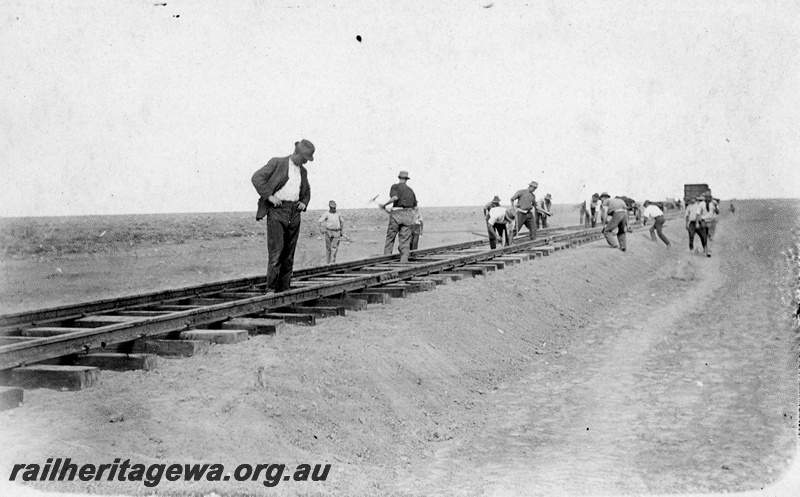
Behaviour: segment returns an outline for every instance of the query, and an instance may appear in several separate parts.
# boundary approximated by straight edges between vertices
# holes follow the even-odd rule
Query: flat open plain
[[[665,232],[676,244],[670,251],[641,230],[629,236],[629,252],[614,251],[600,241],[393,302],[271,336],[258,336],[237,345],[213,346],[205,356],[163,361],[152,372],[103,372],[100,386],[80,392],[28,391],[23,407],[0,413],[0,475],[8,475],[13,462],[43,462],[50,456],[100,464],[119,458],[144,463],[222,463],[232,468],[241,463],[331,463],[327,482],[283,482],[271,491],[279,494],[394,495],[635,495],[760,490],[784,476],[795,456],[798,429],[797,324],[794,319],[800,203],[794,200],[738,201],[735,216],[724,207],[710,259],[690,252],[682,221],[669,221]],[[265,253],[263,236],[215,237],[111,246],[106,251],[61,253],[57,250],[3,259],[2,310],[6,312],[257,274]],[[423,246],[462,241],[483,230],[478,208],[433,212],[427,218]],[[386,219],[374,212],[354,217],[353,243],[342,243],[342,261],[379,253]],[[260,481],[232,482],[161,482],[157,492],[196,495],[264,492]],[[36,489],[148,495],[154,491],[137,482],[36,482]],[[316,265],[325,254],[320,240],[304,234],[297,265]],[[578,213],[565,206],[556,224],[574,224]],[[258,370],[266,371],[266,382],[259,381]]]

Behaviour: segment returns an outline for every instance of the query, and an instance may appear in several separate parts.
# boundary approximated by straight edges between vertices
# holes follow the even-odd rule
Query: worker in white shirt
[[[661,209],[656,204],[652,203],[648,200],[645,200],[644,205],[645,208],[643,212],[643,225],[647,224],[648,219],[652,221],[653,224],[650,229],[650,233],[652,241],[656,242],[656,232],[659,238],[665,243],[667,247],[671,247],[671,243],[662,231],[663,226],[665,223],[665,218]]]
[[[515,209],[511,208],[507,209],[501,206],[496,206],[491,208],[488,212],[487,226],[490,237],[490,248],[495,249],[498,241],[502,245],[507,246],[511,244],[512,235],[511,230],[516,217]],[[502,241],[505,235],[505,243]]]
[[[344,235],[343,230],[343,219],[340,213],[337,212],[337,204],[332,199],[329,203],[329,211],[323,214],[318,221],[321,234],[325,237],[327,264],[335,263],[339,245],[341,239]]]
[[[704,253],[707,251],[707,245],[705,231],[700,225],[699,214],[700,216],[699,208],[700,210],[699,201],[704,197],[699,197],[697,198],[686,198],[685,220],[686,226],[689,236],[689,248],[690,252],[694,252],[694,242],[695,234],[697,234],[700,238]]]
[[[713,200],[711,191],[706,191],[701,198],[698,199],[700,207],[699,208],[700,224],[705,233],[706,239],[706,253],[707,257],[711,257],[711,242],[713,239],[716,227],[717,216],[719,213],[718,203]]]

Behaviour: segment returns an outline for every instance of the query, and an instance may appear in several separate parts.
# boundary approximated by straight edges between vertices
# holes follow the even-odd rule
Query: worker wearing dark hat
[[[310,200],[310,191],[305,164],[313,159],[315,148],[310,141],[304,139],[295,143],[294,153],[287,157],[273,158],[264,166],[254,173],[251,180],[260,197],[256,216],[256,220],[267,217],[267,231],[268,259],[266,293],[288,291],[292,275],[295,250],[300,230],[301,212],[305,211]]]
[[[603,203],[603,221],[605,225],[603,229],[603,233],[608,243],[611,247],[626,251],[626,234],[628,226],[628,216],[627,205],[624,200],[618,197],[612,198],[606,191],[599,196]],[[618,230],[614,236],[614,230]],[[617,241],[614,240],[616,235]]]
[[[384,255],[390,255],[393,250],[395,240],[399,235],[398,246],[401,262],[407,262],[409,257],[412,231],[415,219],[413,210],[418,204],[413,190],[406,183],[410,178],[407,171],[400,171],[398,176],[399,182],[390,188],[390,199],[383,204],[379,204],[380,209],[385,209],[387,205],[392,204],[385,242]]]
[[[529,240],[535,240],[537,230],[534,213],[537,209],[536,198],[534,192],[539,184],[535,181],[529,182],[528,189],[518,190],[511,198],[511,205],[516,209],[516,234],[520,231],[523,226],[527,227],[529,231]]]
[[[495,196],[491,201],[484,205],[483,209],[483,213],[484,217],[487,222],[487,232],[491,243],[494,238],[494,231],[488,222],[490,217],[489,213],[492,208],[500,206],[501,202],[499,196]]]
[[[489,212],[489,210],[500,205],[501,201],[499,197],[500,196],[494,196],[494,197],[491,201],[484,205],[483,210],[484,217],[488,220]]]
[[[337,210],[337,204],[332,199],[329,203],[329,211],[324,213],[318,220],[320,232],[325,238],[326,248],[326,260],[327,264],[335,263],[341,238],[344,236],[344,225],[342,216]]]

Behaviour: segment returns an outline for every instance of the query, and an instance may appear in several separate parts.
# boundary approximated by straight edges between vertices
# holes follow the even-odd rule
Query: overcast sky
[[[377,2],[373,1],[171,1],[12,1],[0,0],[0,216],[230,211],[255,210],[257,197],[249,178],[272,157],[291,154],[294,142],[305,137],[316,145],[315,161],[309,164],[313,208],[324,208],[331,198],[344,208],[364,207],[376,194],[386,197],[400,170],[408,170],[421,206],[481,205],[497,194],[505,201],[534,178],[559,203],[580,202],[587,193],[605,190],[642,200],[682,195],[683,183],[708,183],[720,198],[800,197],[800,92],[797,2],[595,1],[520,2],[483,0]]]

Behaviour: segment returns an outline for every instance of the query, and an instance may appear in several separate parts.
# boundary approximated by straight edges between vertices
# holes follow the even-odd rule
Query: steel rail
[[[67,305],[31,311],[25,311],[0,315],[0,335],[18,330],[22,326],[83,317],[90,314],[191,297],[228,290],[266,284],[266,276],[262,275],[189,286],[162,291],[149,292],[135,295]],[[294,272],[294,278],[303,278],[316,275],[334,273],[340,271],[399,259],[399,253],[390,255],[380,255],[346,262],[300,269]],[[469,248],[488,244],[487,240],[472,241],[412,251],[412,256],[422,256],[429,254]],[[547,243],[547,238],[536,240],[542,245]],[[563,228],[552,228],[553,231],[565,229]]]
[[[0,346],[0,371],[48,359],[85,352],[114,344],[157,335],[161,335],[245,315],[254,314],[296,303],[340,294],[373,286],[395,282],[414,277],[447,270],[540,246],[543,240],[535,240],[498,249],[458,256],[449,259],[426,262],[406,268],[391,268],[371,275],[357,276],[337,282],[324,282],[312,287],[294,289],[276,294],[258,296],[157,316],[140,318],[124,323],[108,325],[51,337],[34,339],[29,342]],[[576,238],[576,234],[563,235],[564,239]]]

